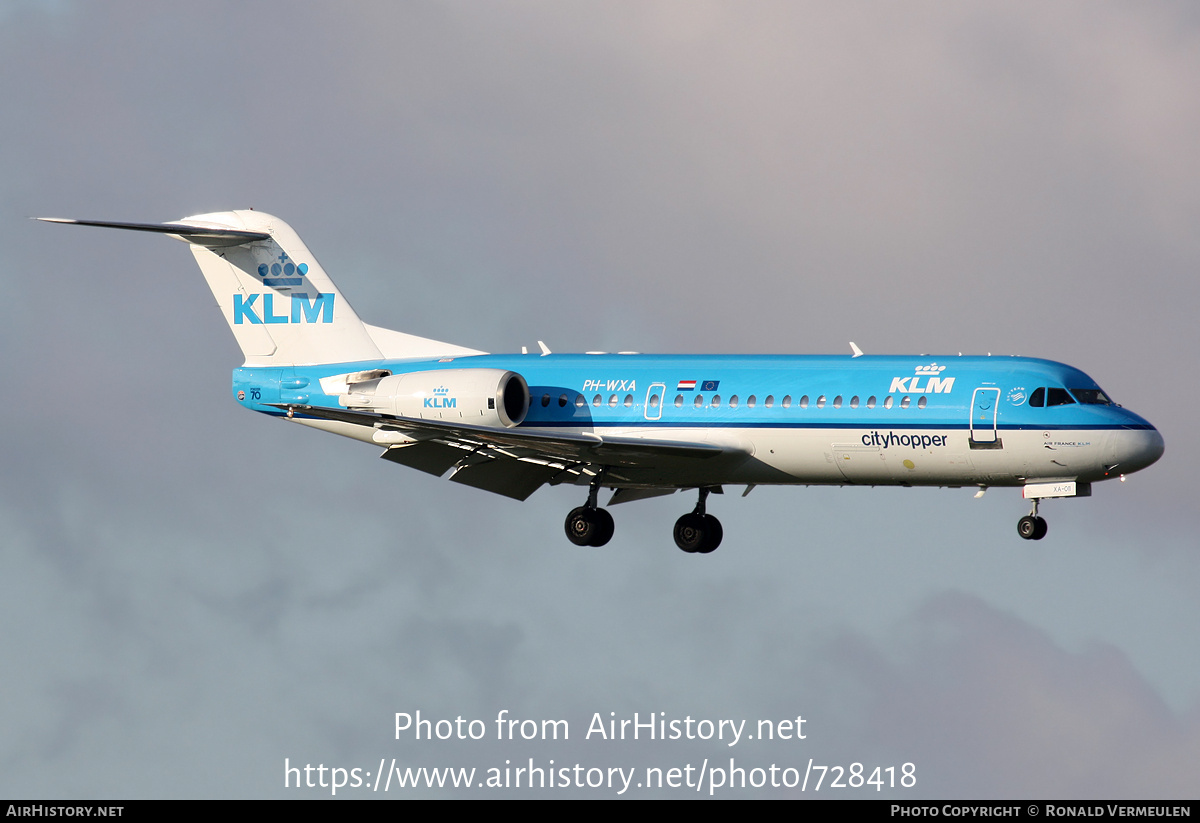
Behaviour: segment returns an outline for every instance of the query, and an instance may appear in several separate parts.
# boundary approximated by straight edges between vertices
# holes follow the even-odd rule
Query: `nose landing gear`
[[[705,502],[710,490],[701,487],[697,504],[693,512],[681,516],[677,521],[674,528],[674,539],[680,549],[689,553],[710,553],[719,546],[723,537],[723,529],[718,519],[705,511]]]
[[[1045,519],[1038,515],[1038,498],[1033,498],[1031,514],[1019,519],[1017,526],[1017,530],[1020,537],[1027,540],[1040,540],[1046,536],[1048,529],[1048,525]]]

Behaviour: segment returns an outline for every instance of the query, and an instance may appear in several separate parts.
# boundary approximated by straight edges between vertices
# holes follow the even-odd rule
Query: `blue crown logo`
[[[444,387],[434,388],[433,393],[436,396],[444,396],[448,395],[448,388]]]
[[[302,277],[307,274],[309,267],[307,263],[294,264],[286,252],[281,252],[278,261],[270,264],[264,263],[260,264],[257,270],[260,277],[264,278],[264,284],[269,286],[282,285],[300,285]]]

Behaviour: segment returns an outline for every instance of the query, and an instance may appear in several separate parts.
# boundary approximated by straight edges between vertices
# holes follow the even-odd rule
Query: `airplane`
[[[540,340],[538,353],[492,354],[363,323],[289,224],[262,211],[236,210],[150,224],[47,218],[43,221],[158,233],[187,242],[246,359],[233,373],[231,393],[250,410],[382,447],[381,458],[520,501],[545,484],[587,487],[586,503],[571,510],[564,523],[567,537],[577,546],[604,546],[614,534],[614,518],[597,498],[602,488],[611,490],[610,505],[695,489],[698,502],[674,524],[674,542],[686,553],[710,553],[723,541],[722,523],[707,511],[708,495],[735,486],[809,485],[978,487],[977,498],[989,487],[1020,487],[1032,510],[1017,521],[1020,538],[1040,541],[1049,528],[1038,510],[1042,499],[1090,496],[1093,482],[1119,478],[1153,464],[1164,453],[1164,439],[1148,421],[1116,404],[1081,370],[1056,362],[1019,356],[867,356],[852,342],[849,355],[663,355],[628,353],[555,354]]]

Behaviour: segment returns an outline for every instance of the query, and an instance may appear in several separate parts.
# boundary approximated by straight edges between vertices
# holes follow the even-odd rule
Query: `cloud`
[[[971,595],[952,591],[933,597],[880,643],[848,636],[827,647],[823,658],[833,671],[853,683],[852,692],[864,703],[863,742],[901,753],[918,765],[919,796],[1135,798],[1192,797],[1195,791],[1194,764],[1200,751],[1200,726],[1194,711],[1182,716],[1172,712],[1121,652],[1101,642],[1079,651],[1067,651],[1050,640],[1044,631]]]

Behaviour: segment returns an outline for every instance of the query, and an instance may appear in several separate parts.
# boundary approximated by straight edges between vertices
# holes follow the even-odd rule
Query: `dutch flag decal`
[[[694,391],[696,386],[696,380],[682,380],[678,382],[677,391]]]

